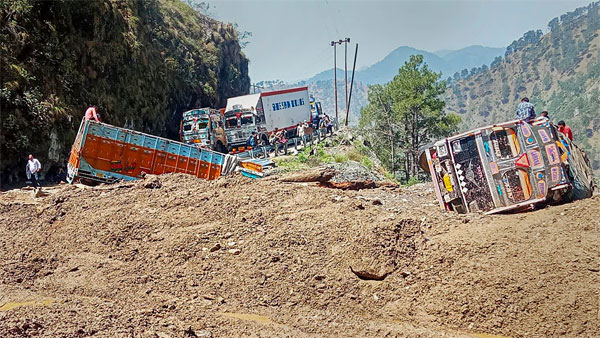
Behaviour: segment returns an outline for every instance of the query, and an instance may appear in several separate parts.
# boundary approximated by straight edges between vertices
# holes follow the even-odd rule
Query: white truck
[[[286,129],[287,138],[295,137],[296,128],[299,123],[312,121],[311,109],[307,87],[301,87],[247,95],[228,99],[225,111],[225,128],[229,150],[233,153],[246,150],[246,143],[254,131],[258,134],[259,141],[264,144],[268,144],[269,135],[279,129]]]

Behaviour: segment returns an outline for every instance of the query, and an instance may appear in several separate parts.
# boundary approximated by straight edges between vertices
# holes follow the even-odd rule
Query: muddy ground
[[[62,185],[48,190],[49,196],[33,198],[30,191],[9,191],[0,195],[0,336],[97,337],[352,336],[461,337],[600,336],[600,229],[598,196],[587,200],[516,215],[458,215],[441,212],[430,185],[351,191],[323,188],[311,183],[285,183],[274,180],[257,181],[238,176],[208,182],[184,175],[167,175],[145,181],[93,187]]]

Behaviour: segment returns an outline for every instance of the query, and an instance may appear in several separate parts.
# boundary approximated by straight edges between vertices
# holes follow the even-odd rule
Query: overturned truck
[[[437,141],[421,150],[420,157],[420,167],[431,175],[441,208],[448,211],[452,210],[462,213],[479,211],[487,213],[492,213],[529,208],[537,204],[550,203],[559,203],[591,197],[594,187],[592,172],[587,156],[552,124],[545,121],[537,121],[531,124],[518,120],[479,128]]]
[[[232,172],[237,164],[237,157],[179,142],[107,124],[84,119],[81,123],[79,130],[71,150],[69,161],[67,165],[67,181],[72,184],[76,179],[84,182],[109,183],[121,180],[133,180],[141,178],[146,174],[181,173],[189,174],[208,180],[212,180]]]

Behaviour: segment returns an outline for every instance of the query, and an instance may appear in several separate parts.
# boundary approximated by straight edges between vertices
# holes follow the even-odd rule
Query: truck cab
[[[226,137],[227,137],[228,150],[234,153],[241,152],[247,150],[246,142],[249,139],[253,132],[259,132],[259,125],[258,127],[259,118],[255,112],[250,109],[244,108],[240,105],[234,105],[232,109],[225,112],[224,116]]]
[[[424,148],[420,156],[420,166],[431,175],[437,197],[441,208],[448,211],[452,210],[462,213],[477,211],[491,213],[527,208],[540,203],[566,202],[591,196],[594,188],[592,173],[586,155],[551,123],[544,121],[538,121],[531,124],[518,120],[503,123],[476,129],[440,140]]]
[[[203,108],[199,109],[194,109],[183,113],[180,131],[180,137],[182,142],[189,144],[195,144],[197,147],[211,149],[224,153],[227,153],[227,141],[224,126],[224,122],[221,113],[217,110],[209,108]]]

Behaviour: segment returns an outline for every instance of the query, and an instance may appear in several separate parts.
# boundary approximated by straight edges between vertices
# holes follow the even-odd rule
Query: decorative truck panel
[[[490,213],[522,208],[545,202],[549,203],[566,202],[591,196],[594,189],[592,171],[585,153],[558,131],[554,125],[544,121],[536,121],[532,125],[517,120],[476,129],[438,141],[424,149],[420,157],[421,167],[431,174],[437,197],[443,209],[464,212],[480,211]]]
[[[236,162],[235,157],[171,140],[110,125],[87,120],[83,120],[71,150],[68,166],[68,175],[67,180],[71,183],[77,178],[106,183],[122,180],[132,180],[140,178],[145,174],[184,173],[211,180],[230,173],[235,168]]]
[[[267,130],[271,131],[277,128],[288,128],[296,125],[301,122],[311,120],[311,112],[308,91],[307,87],[306,87],[263,93],[261,94],[262,106],[264,110],[265,121]]]

